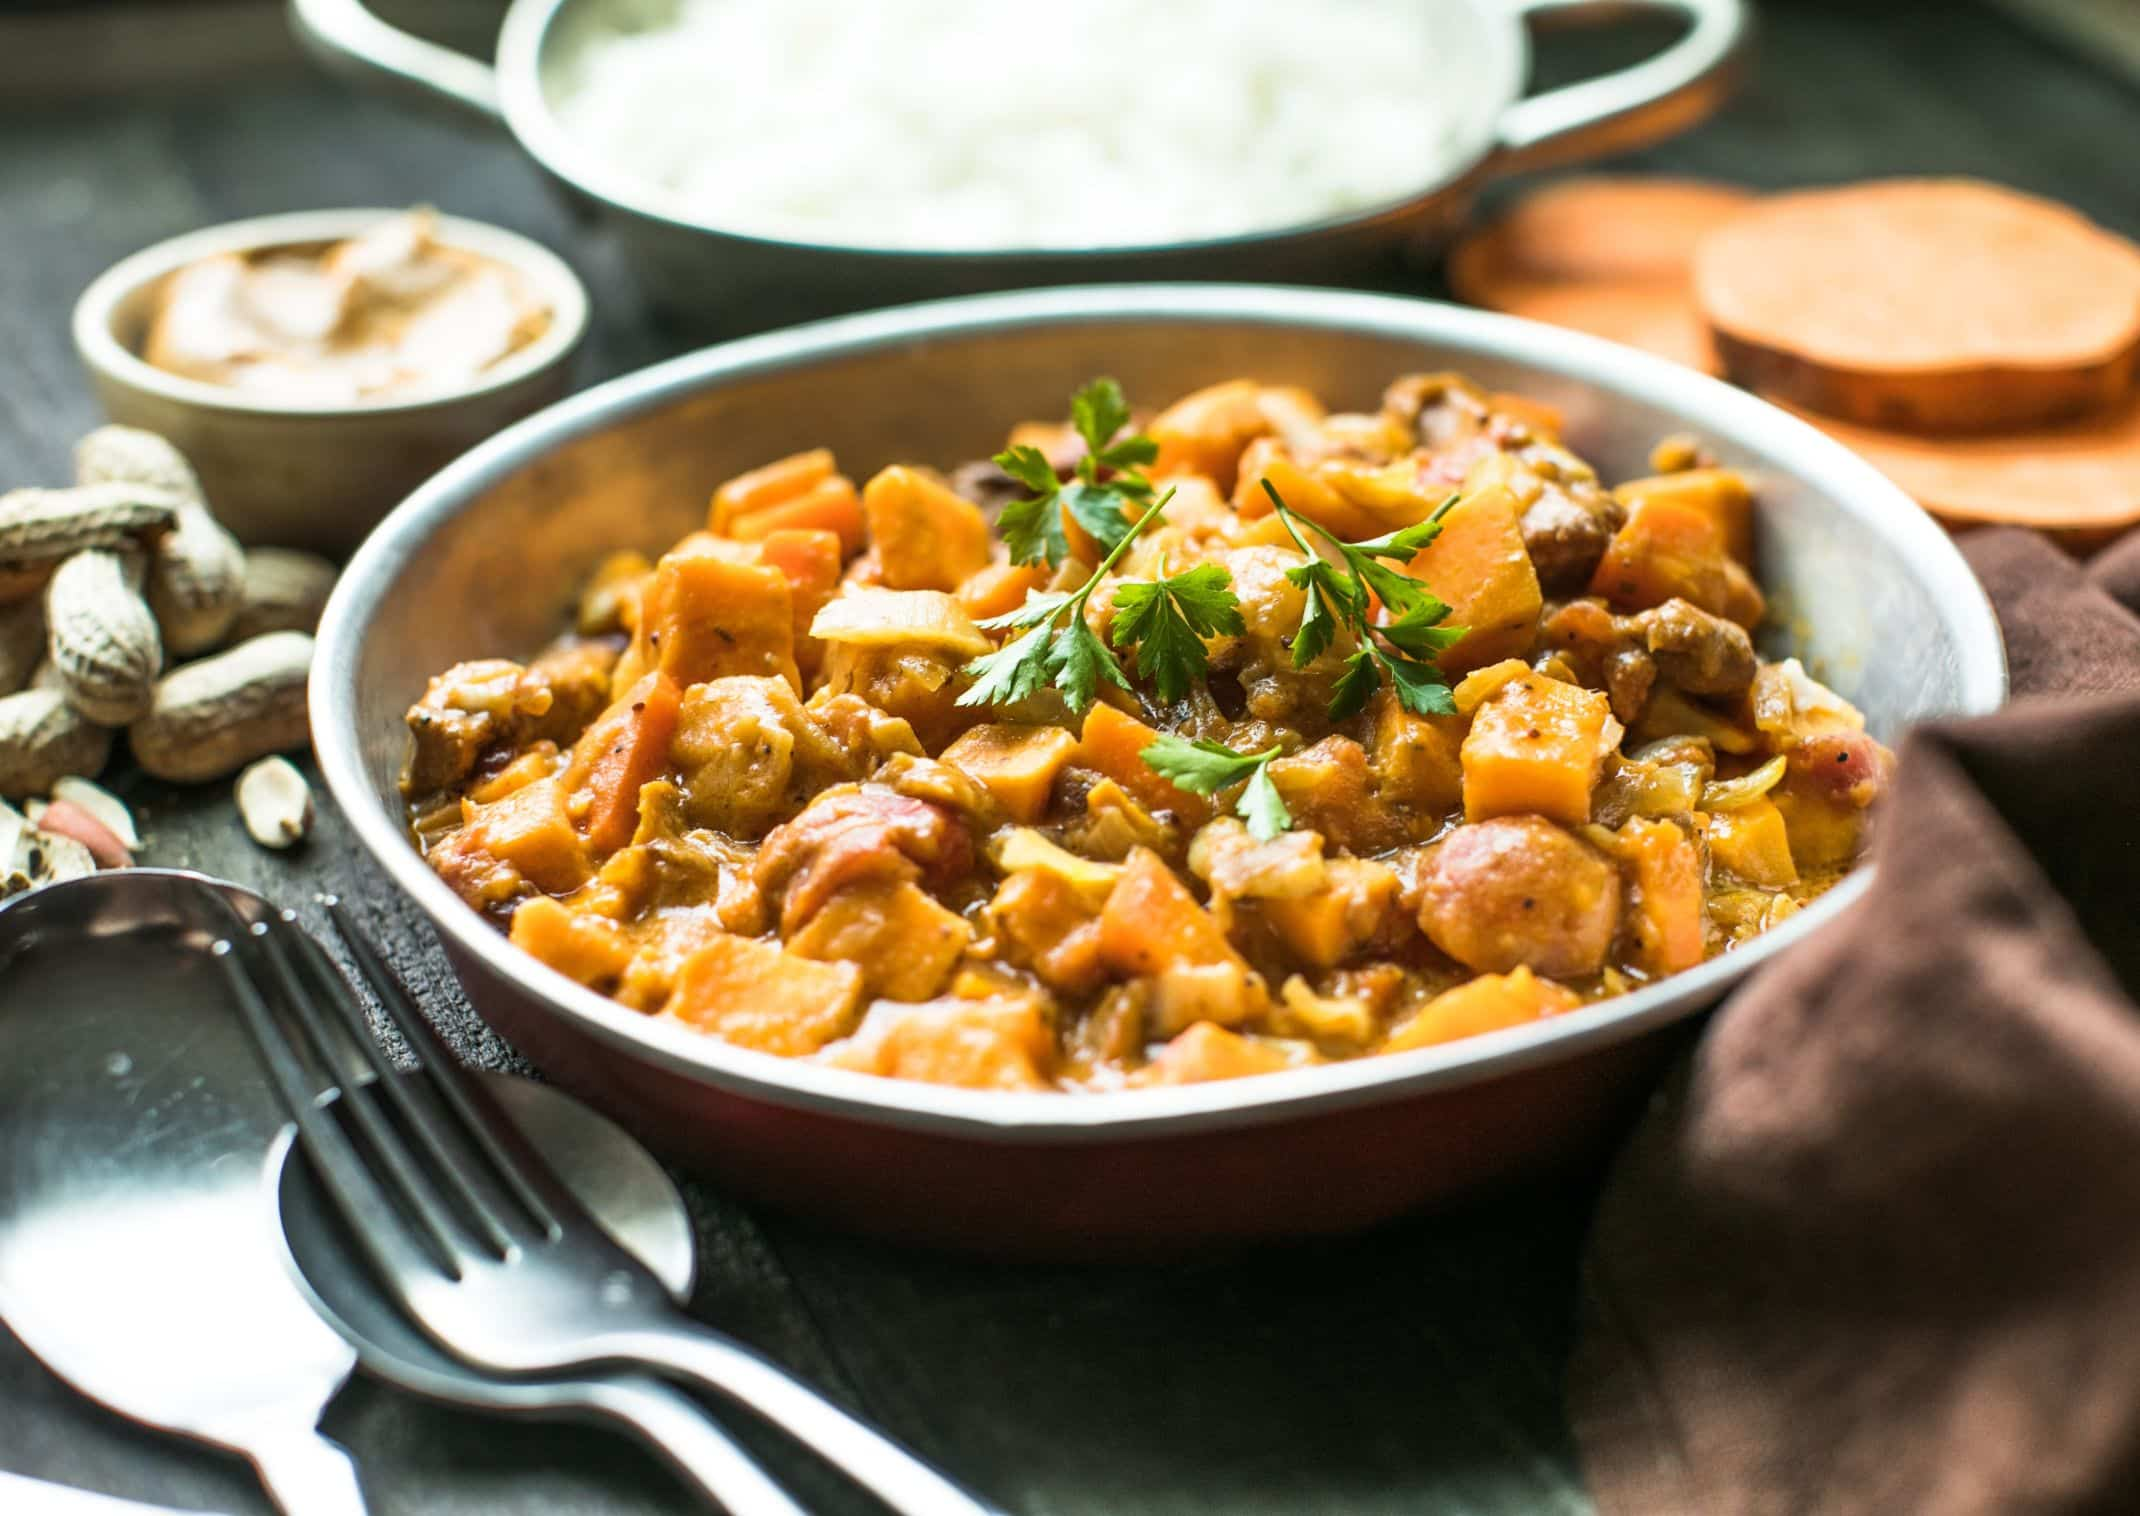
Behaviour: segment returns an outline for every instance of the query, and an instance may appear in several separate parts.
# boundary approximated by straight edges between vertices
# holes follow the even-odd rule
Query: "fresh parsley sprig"
[[[1130,683],[1112,652],[1087,623],[1084,612],[1090,596],[1142,531],[1159,520],[1175,491],[1170,490],[1127,523],[1120,536],[1084,584],[1074,592],[1032,592],[1020,609],[980,622],[986,629],[1022,629],[1022,634],[994,652],[975,659],[963,670],[975,682],[957,698],[960,706],[1015,703],[1051,685],[1060,689],[1075,712],[1089,707],[1102,680],[1128,690]]]
[[[1325,528],[1292,512],[1267,478],[1261,484],[1307,562],[1286,571],[1288,581],[1307,592],[1306,609],[1293,641],[1292,662],[1303,668],[1328,649],[1340,626],[1350,629],[1357,643],[1333,689],[1328,715],[1337,722],[1360,712],[1386,675],[1405,709],[1421,715],[1455,713],[1452,693],[1434,660],[1465,635],[1467,628],[1445,625],[1451,608],[1414,577],[1390,567],[1383,560],[1407,562],[1440,534],[1442,519],[1457,500],[1454,495],[1422,521],[1364,542],[1347,543]],[[1303,528],[1317,533],[1338,550],[1337,563],[1319,554],[1303,534]],[[1379,624],[1369,619],[1374,598],[1379,598],[1388,616]]]
[[[1112,640],[1117,648],[1136,647],[1136,669],[1139,676],[1151,680],[1161,704],[1172,704],[1209,671],[1205,637],[1241,634],[1246,630],[1228,572],[1220,565],[1208,563],[1152,581],[1126,581],[1115,588]]]
[[[1161,736],[1139,752],[1142,760],[1176,787],[1187,792],[1209,796],[1247,780],[1235,808],[1256,838],[1268,841],[1290,828],[1293,819],[1269,774],[1269,763],[1283,751],[1278,745],[1254,754],[1243,754],[1211,740],[1189,740],[1170,734]]]
[[[994,456],[995,464],[1032,493],[1004,507],[997,523],[1013,559],[1021,563],[1045,562],[1058,567],[1070,551],[1062,516],[1065,511],[1107,551],[1117,547],[1152,496],[1153,486],[1140,470],[1158,457],[1157,444],[1141,434],[1114,440],[1130,419],[1129,407],[1117,381],[1099,377],[1077,392],[1071,403],[1071,423],[1086,445],[1071,481],[1064,483],[1038,448],[1021,443]]]

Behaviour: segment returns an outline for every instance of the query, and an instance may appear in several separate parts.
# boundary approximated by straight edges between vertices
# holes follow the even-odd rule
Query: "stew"
[[[997,459],[949,471],[893,465],[858,486],[823,449],[776,460],[714,489],[706,523],[657,559],[620,551],[588,583],[571,630],[523,662],[486,658],[442,672],[409,713],[411,826],[434,870],[542,963],[631,1007],[767,1053],[893,1076],[996,1089],[1094,1090],[1217,1079],[1418,1048],[1549,1017],[1695,966],[1787,918],[1853,865],[1892,762],[1851,706],[1794,661],[1759,656],[1750,485],[1683,438],[1659,446],[1654,475],[1611,488],[1563,445],[1548,409],[1444,374],[1399,378],[1373,413],[1329,412],[1305,391],[1235,379],[1184,397],[1140,423],[1110,380],[1078,392],[1069,424],[1020,424]]]

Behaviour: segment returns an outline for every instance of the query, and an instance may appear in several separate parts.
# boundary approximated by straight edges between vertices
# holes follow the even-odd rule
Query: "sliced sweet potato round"
[[[1700,240],[1754,199],[1749,190],[1691,179],[1590,176],[1563,180],[1528,195],[1497,220],[1462,239],[1450,255],[1448,274],[1453,291],[1463,300],[1486,304],[1482,291],[1500,283],[1530,280],[1570,283],[1649,280],[1675,282],[1684,278]]]
[[[2140,399],[2108,417],[2031,431],[1956,437],[1927,437],[1837,422],[1799,409],[1797,413],[1873,463],[1929,510],[1953,523],[2007,523],[2052,531],[2079,542],[2098,541],[2140,524]]]
[[[1748,191],[1694,180],[1590,177],[1560,181],[1525,198],[1503,217],[1462,239],[1451,253],[1446,272],[1454,294],[1470,303],[1598,335],[1715,373],[1716,357],[1691,295],[1690,264],[1701,239],[1753,199]]]
[[[2140,249],[2063,206],[1988,184],[1965,180],[1888,180],[1774,196],[1745,209],[1704,239],[1694,260],[1694,291],[1730,378],[1842,421],[1916,432],[1994,432],[2040,426],[2116,408],[2131,392],[2140,355]]]

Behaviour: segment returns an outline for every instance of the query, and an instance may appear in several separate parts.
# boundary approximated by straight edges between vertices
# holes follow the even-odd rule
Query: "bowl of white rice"
[[[413,84],[500,121],[568,191],[614,220],[644,281],[663,306],[731,329],[928,294],[1076,279],[1239,276],[1320,281],[1344,278],[1440,239],[1490,175],[1625,147],[1685,127],[1718,97],[1746,25],[1745,0],[1650,0],[1689,23],[1670,48],[1624,70],[1525,98],[1530,12],[1605,19],[1628,8],[1557,0],[1316,0],[1312,5],[1197,0],[513,0],[493,68],[391,29],[353,0],[294,0],[300,31],[326,57]]]

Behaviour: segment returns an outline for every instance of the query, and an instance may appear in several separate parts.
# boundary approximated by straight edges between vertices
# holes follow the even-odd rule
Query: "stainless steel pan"
[[[494,67],[391,27],[356,0],[289,0],[298,34],[331,63],[417,91],[505,127],[544,169],[616,231],[650,296],[672,312],[728,330],[757,329],[792,317],[986,289],[1098,280],[1220,278],[1333,283],[1385,262],[1399,249],[1431,247],[1462,219],[1478,186],[1493,176],[1630,149],[1685,129],[1711,111],[1728,88],[1732,62],[1748,31],[1747,0],[1416,0],[1445,12],[1436,22],[1464,40],[1465,114],[1436,173],[1410,193],[1388,204],[1336,218],[1213,240],[1099,249],[1033,249],[976,253],[878,249],[777,240],[677,214],[579,148],[558,125],[545,86],[574,15],[603,0],[514,0],[503,23]],[[1684,18],[1687,31],[1664,51],[1622,70],[1526,97],[1530,22],[1607,24],[1635,11]]]
[[[1800,653],[1863,708],[1884,739],[1925,717],[1995,708],[2006,691],[2002,643],[1986,598],[1944,531],[1865,462],[1756,397],[1661,359],[1531,322],[1406,299],[1257,286],[1149,285],[991,295],[854,317],[714,347],[600,386],[520,424],[451,466],[390,515],[350,563],[322,620],[311,688],[314,735],[324,776],[363,844],[432,919],[479,1009],[549,1073],[664,1147],[762,1197],[869,1227],[974,1247],[1093,1252],[1359,1225],[1594,1145],[1660,1056],[1659,1036],[1861,899],[1861,874],[1752,945],[1636,993],[1521,1028],[1400,1055],[1202,1086],[1073,1096],[979,1092],[877,1078],[747,1051],[628,1010],[526,957],[433,875],[408,840],[395,783],[408,750],[402,714],[431,674],[465,657],[523,656],[563,624],[582,578],[612,548],[657,549],[699,525],[712,487],[737,470],[803,447],[829,444],[857,477],[900,459],[950,465],[991,451],[1014,419],[1059,414],[1069,389],[1096,372],[1116,374],[1132,396],[1159,399],[1235,374],[1311,387],[1338,408],[1372,408],[1386,380],[1406,370],[1454,368],[1560,407],[1571,444],[1614,479],[1639,474],[1657,437],[1689,431],[1758,481],[1757,546],[1775,614],[1766,649]]]

